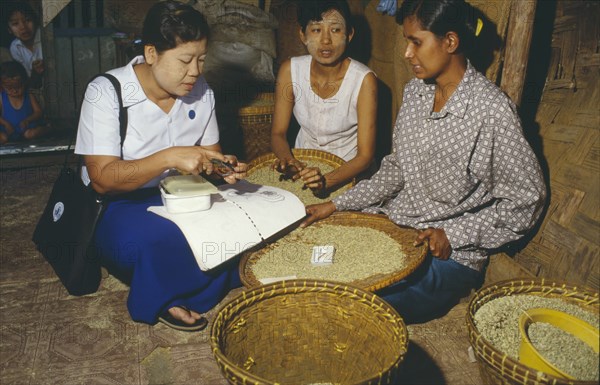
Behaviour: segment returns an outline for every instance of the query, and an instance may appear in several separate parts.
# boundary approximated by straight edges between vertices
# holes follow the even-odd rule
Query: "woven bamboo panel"
[[[467,326],[470,342],[473,348],[479,365],[482,379],[489,385],[591,385],[597,382],[568,380],[537,371],[524,365],[497,349],[486,340],[477,329],[474,322],[474,317],[477,311],[485,304],[497,298],[513,295],[523,294],[553,298],[557,298],[577,305],[596,313],[600,310],[600,303],[598,293],[588,288],[582,288],[560,281],[554,281],[542,279],[516,279],[498,282],[480,289],[470,301],[467,314]]]
[[[599,3],[588,1],[559,1],[557,5],[548,75],[536,119],[543,142],[542,163],[547,173],[550,196],[544,219],[537,233],[525,248],[515,255],[515,260],[537,276],[561,279],[599,289],[600,237],[600,143],[598,103],[600,55],[597,51],[597,43],[600,39]]]
[[[415,229],[402,227],[395,224],[383,215],[349,212],[337,212],[329,217],[310,226],[333,225],[375,229],[385,233],[397,242],[405,255],[407,263],[404,269],[390,273],[375,273],[366,278],[349,282],[348,284],[370,291],[375,291],[397,282],[409,275],[424,261],[428,248],[427,244],[416,246],[412,245],[418,233]],[[259,250],[247,252],[243,256],[239,266],[240,278],[245,287],[251,288],[260,286],[260,282],[256,278],[253,272],[253,266],[261,257],[276,258],[268,246]],[[290,271],[286,276],[295,276],[295,271]],[[332,239],[330,243],[334,244],[336,240]],[[303,277],[309,279],[318,277]]]

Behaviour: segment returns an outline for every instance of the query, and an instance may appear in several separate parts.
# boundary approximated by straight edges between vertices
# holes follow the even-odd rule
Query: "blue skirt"
[[[96,229],[96,241],[101,253],[102,263],[111,273],[130,284],[127,306],[133,320],[153,324],[157,322],[158,316],[173,306],[182,306],[200,313],[206,312],[218,304],[231,289],[240,286],[237,261],[235,258],[216,268],[208,271],[201,271],[189,246],[179,227],[169,220],[147,211],[148,206],[162,206],[159,193],[153,193],[134,199],[121,199],[110,202]]]

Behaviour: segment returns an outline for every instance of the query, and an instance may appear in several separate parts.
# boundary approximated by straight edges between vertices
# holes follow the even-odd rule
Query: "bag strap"
[[[86,90],[90,83],[99,77],[105,77],[110,81],[116,93],[119,105],[119,113],[120,135],[121,159],[123,158],[123,145],[126,135],[128,120],[127,108],[123,104],[120,81],[114,76],[107,73],[102,73],[94,76],[88,83]],[[63,168],[67,167],[69,155],[69,151],[72,144],[75,141],[78,130],[74,130],[72,137],[68,146]],[[80,170],[82,165],[82,159],[80,158],[78,165],[77,174],[80,174]],[[83,99],[82,99],[79,110],[81,115],[81,106],[83,103]]]
[[[111,82],[116,92],[118,100],[119,106],[119,112],[120,134],[121,158],[123,158],[123,144],[125,139],[127,128],[128,121],[127,108],[123,104],[121,88],[121,85],[118,79],[114,76],[107,73],[94,76],[93,80],[100,76],[105,77]]]

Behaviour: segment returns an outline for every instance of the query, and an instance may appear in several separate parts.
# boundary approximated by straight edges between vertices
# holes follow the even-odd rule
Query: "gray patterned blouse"
[[[440,112],[433,112],[435,86],[414,78],[405,87],[402,107],[398,114],[394,129],[392,154],[385,157],[378,172],[370,180],[365,180],[332,201],[338,210],[361,210],[372,213],[384,213],[396,224],[422,229],[430,227],[444,229],[452,247],[451,259],[476,270],[481,270],[490,250],[518,239],[533,226],[540,215],[546,194],[545,185],[538,162],[523,134],[514,103],[495,85],[469,64],[462,81]]]

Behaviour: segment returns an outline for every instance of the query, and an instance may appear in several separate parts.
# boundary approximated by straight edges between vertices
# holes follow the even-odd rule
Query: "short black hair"
[[[40,20],[38,15],[31,6],[28,2],[20,0],[14,0],[9,2],[5,6],[6,11],[3,20],[4,24],[7,25],[10,19],[15,13],[19,12],[23,14],[27,18],[31,19],[34,24],[34,28],[38,28],[40,24]]]
[[[7,61],[0,64],[0,78],[14,78],[19,77],[25,84],[28,80],[28,75],[24,66],[20,63],[16,61],[12,60],[13,61]]]
[[[398,24],[402,24],[406,18],[415,17],[423,29],[431,32],[440,37],[445,36],[448,32],[452,31],[456,33],[460,40],[460,49],[464,51],[470,50],[473,46],[475,42],[475,32],[477,23],[476,10],[464,0],[404,0],[396,15],[396,20]]]
[[[168,0],[158,2],[150,8],[144,20],[142,34],[142,43],[145,45],[153,45],[159,53],[168,50],[175,48],[178,44],[194,41],[199,41],[209,37],[210,30],[205,17],[197,10],[189,5],[176,1]]]
[[[346,1],[334,1],[312,0],[305,1],[298,1],[297,18],[303,32],[311,21],[322,21],[323,17],[322,16],[323,14],[333,10],[338,11],[344,19],[346,24],[346,31],[349,32],[353,30],[352,15],[350,9]]]

